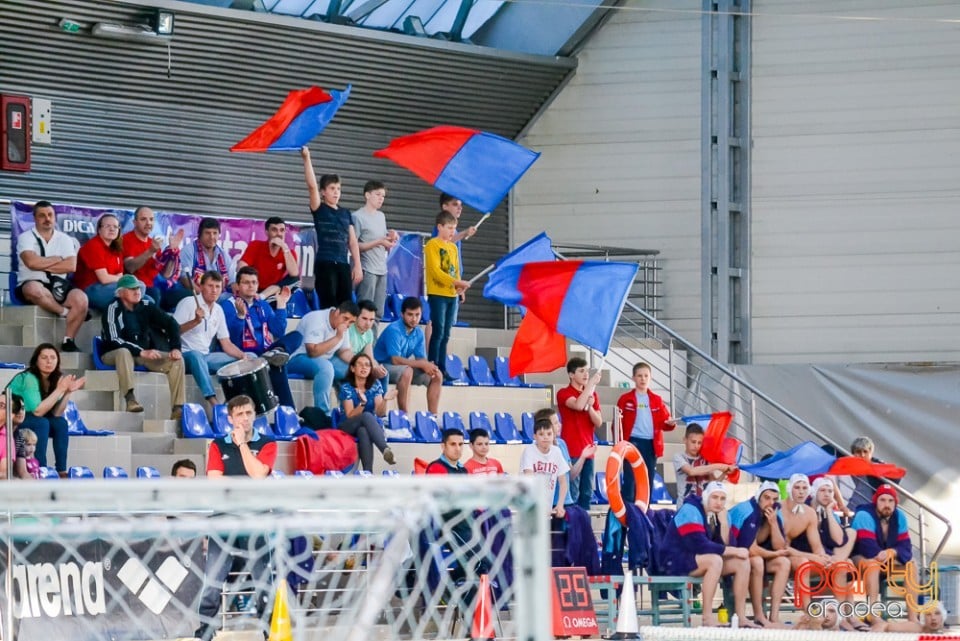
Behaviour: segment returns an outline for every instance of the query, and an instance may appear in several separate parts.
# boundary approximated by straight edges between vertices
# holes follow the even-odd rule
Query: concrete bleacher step
[[[101,410],[87,409],[85,405],[81,412],[81,417],[88,428],[97,430],[108,429],[116,432],[133,433],[143,433],[144,418],[142,414],[123,412],[117,412],[110,410]]]
[[[176,436],[168,434],[152,434],[137,433],[130,434],[131,440],[131,455],[150,454],[171,454],[175,453],[175,446]]]
[[[204,456],[208,450],[210,441],[207,439],[190,439],[176,438],[173,443],[173,453],[184,456],[189,455],[197,455]]]
[[[156,419],[150,419],[148,418],[143,421],[143,433],[167,434],[176,435],[178,428],[177,422],[169,419],[170,418]]]

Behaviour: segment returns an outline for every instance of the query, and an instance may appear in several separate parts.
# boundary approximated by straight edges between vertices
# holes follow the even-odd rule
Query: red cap
[[[897,492],[891,484],[882,484],[875,492],[872,499],[872,503],[876,504],[880,496],[885,495],[891,496],[897,505],[899,502]]]

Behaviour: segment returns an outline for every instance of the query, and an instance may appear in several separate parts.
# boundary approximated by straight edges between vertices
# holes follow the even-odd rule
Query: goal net
[[[0,534],[7,550],[3,557],[2,638],[53,641],[174,639],[247,630],[279,639],[367,640],[465,638],[480,619],[492,621],[496,637],[541,641],[549,636],[549,567],[548,500],[541,480],[533,477],[467,478],[416,477],[404,478],[165,480],[50,481],[0,484]]]

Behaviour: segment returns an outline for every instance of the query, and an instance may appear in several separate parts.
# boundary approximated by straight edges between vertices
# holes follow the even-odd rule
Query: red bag
[[[353,437],[339,430],[322,430],[317,433],[317,439],[306,435],[296,438],[295,461],[295,470],[308,470],[316,475],[320,475],[330,470],[342,470],[356,463],[358,456],[358,451],[356,443]]]

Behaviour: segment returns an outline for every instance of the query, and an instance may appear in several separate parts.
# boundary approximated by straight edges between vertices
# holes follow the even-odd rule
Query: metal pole
[[[751,441],[751,448],[752,460],[758,460],[757,443],[757,409],[756,396],[751,393],[750,407],[751,414],[750,419]]]
[[[676,410],[674,392],[674,381],[673,377],[674,357],[674,341],[671,340],[668,344],[668,389],[670,401],[670,405]]]

